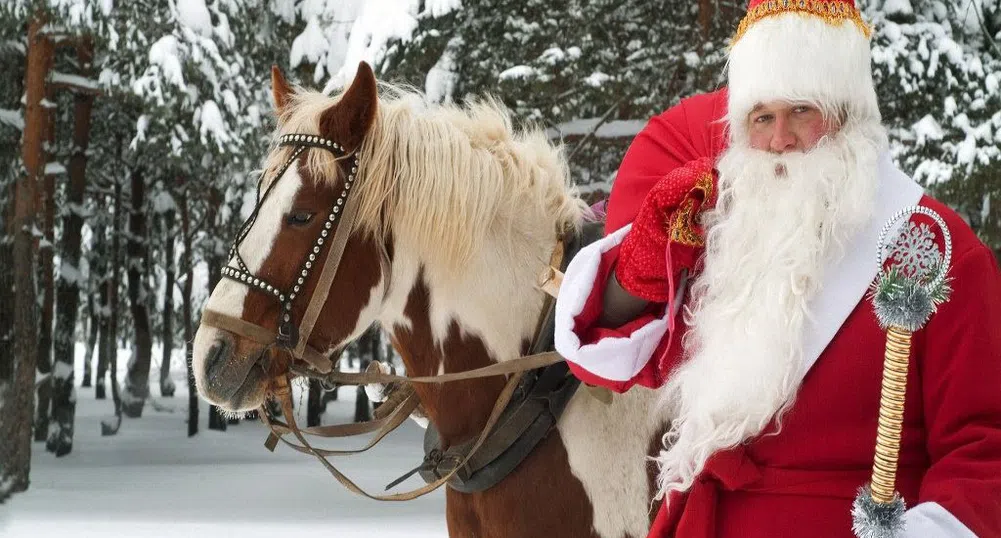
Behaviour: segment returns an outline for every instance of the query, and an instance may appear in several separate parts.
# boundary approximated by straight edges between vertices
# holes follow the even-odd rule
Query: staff
[[[951,235],[943,219],[935,212],[924,207],[915,206],[900,211],[889,220],[880,233],[878,262],[882,270],[871,288],[871,296],[876,316],[881,326],[887,333],[874,463],[871,482],[861,488],[853,505],[853,530],[858,538],[893,538],[903,531],[904,501],[895,489],[895,482],[903,420],[911,334],[924,326],[940,305],[948,300],[951,291],[947,277],[952,247]],[[896,258],[903,246],[899,241],[889,250],[890,256],[884,257],[887,236],[897,221],[917,213],[931,217],[943,233],[944,252],[936,265],[929,267],[892,265],[885,268],[886,260]]]

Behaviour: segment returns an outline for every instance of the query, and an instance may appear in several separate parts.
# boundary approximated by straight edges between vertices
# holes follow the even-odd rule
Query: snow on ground
[[[159,412],[148,403],[141,419],[125,419],[116,437],[100,437],[100,421],[112,415],[112,400],[95,400],[93,389],[78,389],[76,427],[73,453],[58,460],[39,443],[34,444],[30,489],[0,507],[0,536],[15,538],[108,538],[112,537],[175,538],[207,537],[272,538],[276,536],[418,538],[446,536],[443,490],[406,503],[382,503],[358,497],[342,488],[314,459],[280,446],[273,455],[264,448],[265,427],[258,422],[243,421],[224,432],[207,430],[207,404],[200,401],[201,421],[198,436],[186,438],[187,383],[177,354],[172,375],[178,388],[175,398],[155,398]],[[336,459],[331,462],[369,491],[380,492],[383,486],[419,463],[422,431],[410,421],[368,453]],[[328,403],[324,424],[351,420],[354,388],[342,388],[340,401]],[[394,491],[424,485],[419,479],[412,478]],[[120,350],[118,371],[123,372],[130,353]],[[150,379],[159,379],[155,364]],[[77,380],[83,372],[78,359]],[[345,441],[341,447],[362,445]],[[151,391],[159,394],[155,380]]]

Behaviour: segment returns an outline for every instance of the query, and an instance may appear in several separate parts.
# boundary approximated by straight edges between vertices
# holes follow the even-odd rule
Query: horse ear
[[[280,117],[294,92],[291,88],[278,65],[272,65],[271,74],[272,93],[276,111]]]
[[[378,99],[377,83],[371,67],[366,62],[361,62],[351,86],[344,92],[340,100],[333,106],[324,111],[320,119],[320,130],[323,136],[339,143],[348,151],[356,149],[373,124],[376,112]]]

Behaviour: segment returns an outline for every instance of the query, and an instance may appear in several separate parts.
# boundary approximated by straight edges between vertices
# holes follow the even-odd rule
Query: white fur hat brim
[[[869,38],[852,20],[828,21],[821,17],[797,12],[790,12],[767,16],[749,25],[730,50],[727,72],[729,98],[728,115],[732,138],[739,139],[746,131],[743,127],[751,110],[758,104],[777,100],[814,103],[824,107],[845,107],[853,116],[879,120],[879,112],[872,74]]]

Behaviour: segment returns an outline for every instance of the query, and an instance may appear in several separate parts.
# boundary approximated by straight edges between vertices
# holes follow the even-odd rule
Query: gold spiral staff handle
[[[895,538],[903,533],[905,504],[895,487],[903,425],[912,334],[923,327],[941,304],[948,300],[950,289],[947,275],[952,251],[951,236],[943,219],[935,212],[924,207],[914,206],[900,211],[889,220],[880,233],[878,261],[881,271],[870,291],[877,320],[887,332],[873,469],[870,483],[861,488],[852,508],[853,530],[858,538]],[[917,213],[931,217],[941,230],[945,251],[935,253],[933,263],[908,267],[892,266],[883,271],[886,239],[898,220]],[[914,240],[908,241],[908,228],[890,252],[892,259],[907,259],[906,255],[897,254]]]
[[[895,481],[903,419],[905,394],[911,338],[912,331],[894,326],[888,329],[885,354],[875,456],[871,484],[872,497],[877,503],[886,504],[893,503],[895,496]]]

